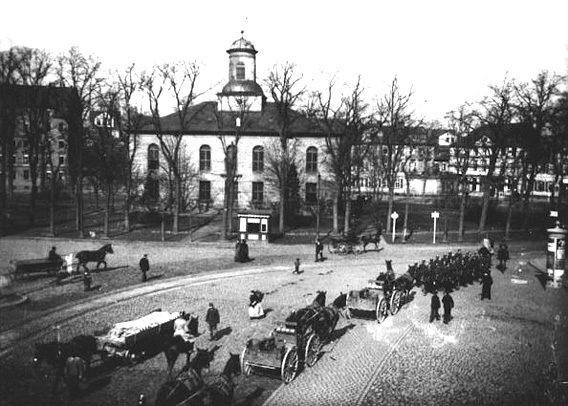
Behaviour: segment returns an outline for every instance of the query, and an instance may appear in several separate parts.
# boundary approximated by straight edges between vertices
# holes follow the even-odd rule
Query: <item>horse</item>
[[[205,385],[202,376],[202,370],[210,367],[211,355],[207,350],[197,348],[196,354],[192,360],[182,369],[175,379],[169,380],[160,386],[156,395],[155,406],[172,406],[176,405],[180,406],[189,404],[187,402],[196,397]],[[139,405],[145,405],[145,397],[142,393],[139,398]]]
[[[363,245],[363,250],[366,251],[366,246],[369,244],[374,244],[377,251],[378,249],[379,251],[379,244],[381,240],[381,233],[377,233],[375,234],[365,235],[361,236],[361,240]]]
[[[187,357],[186,362],[187,366],[190,362],[190,357],[194,347],[192,342],[186,341],[182,336],[177,335],[171,337],[166,343],[164,349],[164,353],[167,363],[167,375],[170,380],[172,377],[172,371],[177,360],[180,354],[185,353]],[[189,314],[183,314],[181,317],[187,321],[187,328],[189,334],[195,337],[198,335],[198,317],[192,316]]]
[[[107,268],[107,264],[105,258],[107,253],[112,254],[114,253],[112,246],[112,244],[107,244],[95,251],[86,251],[88,250],[78,252],[75,257],[78,261],[76,272],[79,273],[79,269],[81,265],[83,266],[86,271],[88,271],[87,264],[89,262],[97,262],[96,270],[98,270],[99,266],[104,263],[105,268]]]
[[[303,338],[308,330],[312,327],[314,321],[320,311],[325,307],[326,297],[326,291],[317,291],[317,295],[310,305],[292,312],[285,320],[286,327],[295,328],[298,339],[299,340]]]
[[[329,305],[323,308],[316,318],[314,325],[314,330],[321,340],[325,342],[329,339],[335,328],[339,319],[341,310],[345,309],[347,305],[347,295],[341,292],[339,296]]]
[[[95,337],[90,335],[79,335],[66,342],[62,342],[56,341],[44,343],[36,344],[33,362],[36,367],[44,363],[49,365],[55,369],[55,378],[52,390],[54,394],[60,380],[63,379],[72,392],[76,391],[78,382],[87,377],[90,369],[91,357],[98,352],[97,342]],[[77,357],[81,362],[77,363]]]
[[[194,398],[189,400],[187,405],[202,406],[227,406],[231,405],[233,397],[235,384],[232,377],[237,376],[241,373],[240,360],[239,354],[230,353],[229,359],[227,361],[221,374],[210,384],[206,385],[204,389]]]

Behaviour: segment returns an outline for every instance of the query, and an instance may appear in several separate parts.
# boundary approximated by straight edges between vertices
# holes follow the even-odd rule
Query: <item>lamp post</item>
[[[396,219],[397,220],[399,216],[399,215],[395,210],[391,215],[392,221],[393,219],[392,236],[392,243],[396,242],[395,241]]]

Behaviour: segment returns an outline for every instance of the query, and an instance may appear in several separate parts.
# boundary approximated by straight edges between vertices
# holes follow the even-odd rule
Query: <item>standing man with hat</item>
[[[148,259],[148,254],[143,254],[145,255],[141,258],[139,263],[140,269],[142,273],[142,281],[145,282],[147,281],[147,271],[148,273],[150,267]]]

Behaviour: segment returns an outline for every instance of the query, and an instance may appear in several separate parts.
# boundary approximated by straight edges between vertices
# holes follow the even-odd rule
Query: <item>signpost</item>
[[[437,219],[439,218],[440,214],[439,212],[435,211],[431,213],[431,217],[432,217],[434,221],[433,234],[433,244],[437,243],[436,242],[436,231]]]
[[[396,211],[391,214],[392,221],[393,219],[392,236],[392,243],[396,242],[395,241],[395,237],[396,221],[399,216],[399,215]]]

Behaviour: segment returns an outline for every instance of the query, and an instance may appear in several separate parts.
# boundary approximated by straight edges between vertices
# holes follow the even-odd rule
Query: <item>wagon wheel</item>
[[[296,347],[293,347],[288,349],[283,359],[281,369],[281,377],[285,384],[290,383],[295,377],[298,371],[299,367],[299,359]]]
[[[354,246],[353,246],[352,250],[355,255],[359,255],[359,254],[363,253],[363,247],[359,244]]]
[[[399,311],[401,304],[401,292],[397,290],[394,290],[391,296],[390,301],[390,311],[391,315],[395,315]]]
[[[387,302],[385,298],[381,297],[377,305],[376,310],[376,318],[378,323],[379,323],[383,322],[386,318],[388,314],[388,306]]]
[[[247,347],[245,347],[242,352],[240,362],[241,360],[241,372],[244,376],[249,377],[252,373],[252,368],[249,363],[245,361],[245,356],[247,351]]]
[[[338,249],[338,254],[343,255],[344,255],[348,254],[349,250],[349,249],[348,245],[344,242],[340,242],[341,243],[338,243],[337,251]]]
[[[308,339],[305,351],[305,362],[308,367],[312,367],[317,361],[321,346],[321,342],[319,338],[316,334],[312,334]]]

